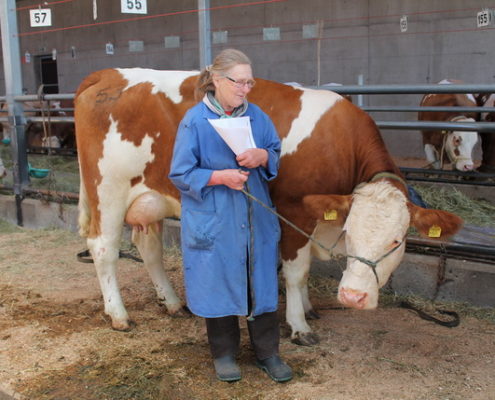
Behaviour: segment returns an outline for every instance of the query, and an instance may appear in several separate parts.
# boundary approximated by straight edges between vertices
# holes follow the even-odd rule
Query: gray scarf
[[[226,114],[223,108],[214,96],[214,92],[210,91],[203,97],[203,102],[211,111],[220,116],[220,118],[224,118],[239,117],[243,115],[247,110],[248,106],[248,101],[244,100],[242,105],[234,109],[231,115]]]

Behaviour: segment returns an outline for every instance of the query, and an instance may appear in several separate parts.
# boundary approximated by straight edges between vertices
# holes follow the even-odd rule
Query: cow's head
[[[446,132],[445,143],[445,151],[451,163],[453,164],[454,168],[460,171],[470,171],[474,169],[473,157],[472,156],[474,148],[478,140],[478,132],[462,131],[455,130],[455,131]],[[455,119],[456,122],[476,122],[473,118],[460,117]]]
[[[340,283],[338,297],[339,301],[347,306],[359,309],[372,309],[377,307],[379,290],[388,280],[401,261],[405,251],[405,237],[410,226],[414,226],[421,235],[439,238],[451,236],[462,226],[462,220],[454,214],[439,210],[425,209],[410,203],[402,192],[386,180],[366,184],[356,190],[352,196],[332,195],[309,195],[304,198],[305,208],[314,216],[323,222],[342,224],[345,231],[345,244],[347,256],[347,265]],[[330,210],[343,217],[332,222],[324,221],[323,216]]]

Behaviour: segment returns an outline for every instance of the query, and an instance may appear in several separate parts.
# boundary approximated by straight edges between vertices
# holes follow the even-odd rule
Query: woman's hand
[[[255,168],[261,166],[266,167],[268,160],[268,154],[267,150],[263,149],[256,148],[252,148],[247,150],[236,157],[238,164],[243,167],[250,168]]]
[[[217,185],[224,185],[232,189],[236,190],[240,190],[244,188],[244,184],[248,178],[249,172],[236,169],[227,169],[225,170],[218,170],[213,172],[208,183],[208,186]]]

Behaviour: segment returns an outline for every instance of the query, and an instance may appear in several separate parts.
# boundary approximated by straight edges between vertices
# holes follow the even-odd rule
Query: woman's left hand
[[[236,157],[238,164],[243,167],[250,168],[255,168],[261,166],[266,167],[268,160],[268,154],[267,150],[263,149],[256,148],[252,148],[247,150]]]

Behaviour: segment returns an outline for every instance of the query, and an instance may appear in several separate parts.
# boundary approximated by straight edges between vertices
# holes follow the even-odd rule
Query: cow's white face
[[[60,139],[56,136],[49,136],[45,138],[44,136],[42,139],[42,147],[46,148],[50,147],[51,148],[61,148],[61,146]]]
[[[372,309],[377,307],[380,288],[386,283],[393,271],[397,268],[403,257],[405,249],[404,239],[411,220],[405,195],[399,190],[389,183],[384,181],[380,181],[375,183],[367,184],[355,191],[351,207],[345,224],[343,228],[346,232],[346,239],[347,267],[340,282],[338,298],[340,302],[347,306],[360,309]],[[398,248],[377,264],[376,271],[378,282],[370,266],[350,256],[361,257],[370,261],[376,261],[396,246]]]
[[[474,169],[474,165],[472,156],[474,148],[478,140],[478,136],[477,132],[461,131],[448,132],[445,144],[445,150],[450,160],[456,169],[460,171],[470,171]],[[470,118],[462,119],[462,122],[474,122],[474,119]]]

